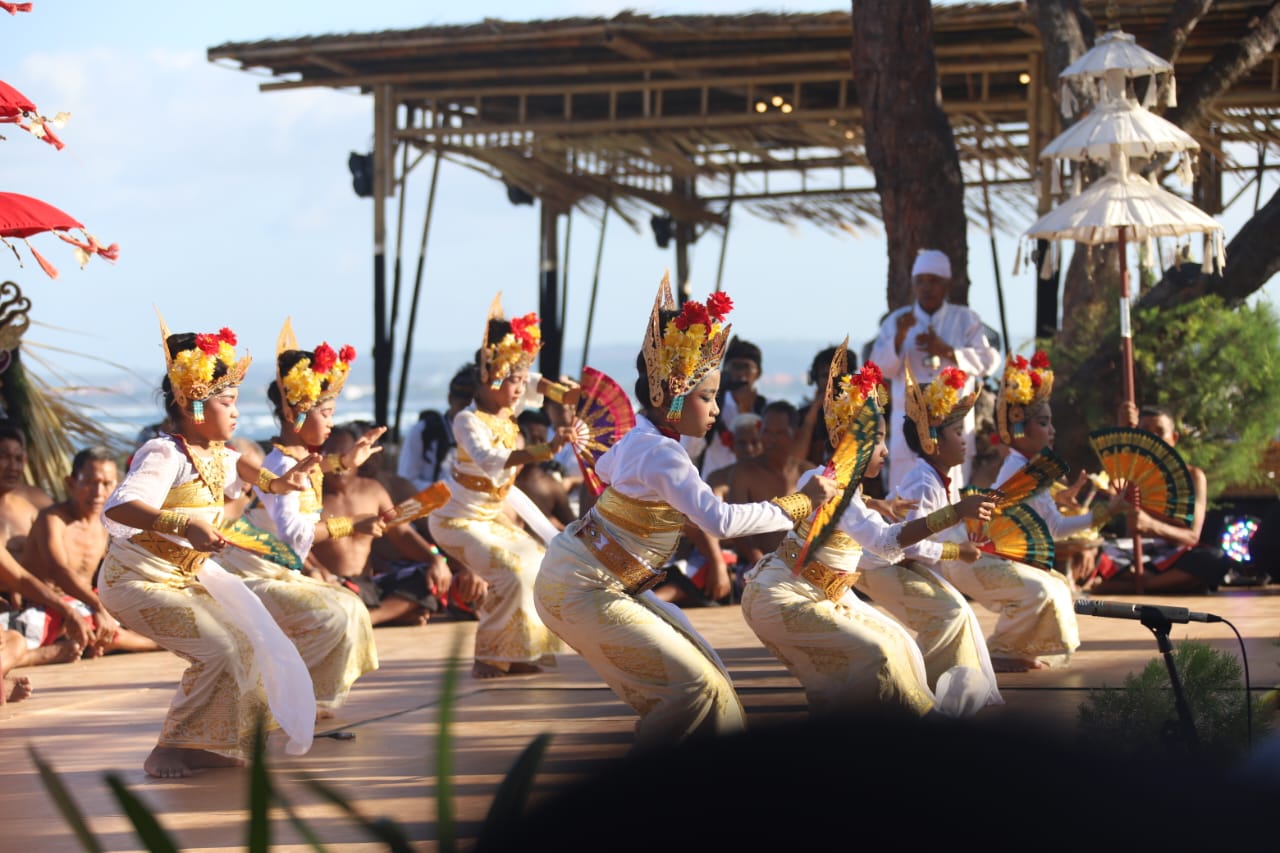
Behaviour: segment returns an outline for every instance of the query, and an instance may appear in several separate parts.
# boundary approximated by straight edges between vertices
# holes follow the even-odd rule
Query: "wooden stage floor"
[[[116,772],[153,808],[184,850],[239,850],[245,843],[246,772],[236,769],[208,771],[186,780],[151,780],[141,770],[184,664],[166,651],[20,670],[36,685],[32,699],[0,707],[0,823],[8,840],[22,839],[28,849],[51,853],[80,849],[43,789],[26,750],[32,744],[61,773],[107,851],[133,851],[141,846],[103,780],[104,773]],[[469,653],[474,623],[443,620],[426,626],[377,629],[382,668],[358,682],[347,705],[320,731],[350,730],[354,740],[317,739],[309,755],[287,757],[272,740],[271,767],[298,811],[334,851],[383,850],[334,807],[323,803],[297,780],[303,776],[320,779],[352,796],[367,816],[389,816],[404,825],[419,850],[436,848],[435,736],[437,707],[446,661],[456,646]],[[551,673],[480,682],[462,673],[455,722],[454,788],[459,837],[473,837],[498,784],[521,749],[540,732],[553,735],[533,796],[542,797],[622,756],[630,745],[634,716],[571,651]],[[1152,635],[1138,621],[1081,616],[1082,647],[1068,668],[1000,676],[1006,706],[984,710],[978,718],[1071,728],[1088,689],[1116,685],[1158,655]],[[734,606],[686,611],[695,625],[720,650],[732,674],[753,725],[804,717],[804,699],[797,682],[761,647]],[[1226,590],[1208,596],[1119,599],[1182,606],[1223,616],[1244,635],[1254,692],[1280,684],[1280,586]],[[1226,624],[1193,623],[1174,626],[1173,641],[1196,639],[1239,655],[1237,640]],[[279,811],[273,813],[273,850],[309,850]],[[989,631],[995,617],[979,608],[979,618]]]

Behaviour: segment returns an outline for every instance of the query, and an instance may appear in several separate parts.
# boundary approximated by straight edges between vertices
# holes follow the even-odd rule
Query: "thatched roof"
[[[268,72],[276,79],[261,86],[265,92],[308,87],[354,88],[374,95],[375,135],[382,115],[385,144],[404,142],[466,163],[554,205],[599,210],[604,203],[632,219],[639,211],[665,210],[687,223],[718,224],[731,189],[735,201],[779,221],[807,219],[831,228],[865,228],[878,218],[878,203],[866,165],[850,58],[851,20],[847,10],[828,13],[654,16],[625,12],[611,18],[574,18],[521,22],[487,20],[473,24],[225,44],[208,49],[209,60]],[[1024,3],[970,3],[935,7],[935,48],[945,109],[951,118],[967,180],[976,187],[985,179],[995,196],[995,215],[1021,218],[1034,206],[1034,155],[1057,133],[1056,86],[1044,86],[1040,40]],[[1215,148],[1228,141],[1280,143],[1278,65],[1274,58],[1238,84],[1214,116]],[[1177,75],[1185,83],[1219,48],[1240,36],[1254,3],[1221,0],[1196,28],[1178,60]],[[1121,3],[1117,22],[1142,43],[1151,43],[1167,17],[1172,2]],[[1084,2],[1097,21],[1106,22],[1106,2]]]

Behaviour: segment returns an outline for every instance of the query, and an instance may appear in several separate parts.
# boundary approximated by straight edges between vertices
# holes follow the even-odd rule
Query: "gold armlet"
[[[1090,509],[1091,518],[1094,526],[1101,526],[1111,519],[1111,512],[1109,506],[1104,503],[1102,504],[1094,504]]]
[[[324,465],[327,472],[340,475],[346,473],[349,469],[343,462],[340,454],[336,453],[329,453],[324,456]]]
[[[545,386],[543,390],[543,395],[554,402],[559,403],[563,403],[565,396],[570,389],[565,385],[549,380],[544,377],[543,382]]]
[[[793,522],[799,522],[809,517],[813,511],[812,500],[806,495],[799,492],[773,498],[769,501],[784,511]]]
[[[266,468],[260,468],[255,483],[257,487],[267,494],[274,494],[270,485],[279,477],[275,474]]]
[[[526,446],[525,450],[535,461],[547,461],[553,458],[554,454],[549,443],[542,443]]]
[[[960,559],[960,547],[958,543],[952,542],[942,543],[942,550],[940,559],[947,561]]]
[[[354,530],[353,518],[346,516],[334,516],[326,519],[325,524],[326,528],[331,539],[338,539],[351,536]]]
[[[152,529],[158,532],[179,536],[184,536],[191,517],[181,513],[170,510],[162,510],[156,518],[152,525]]]
[[[927,527],[931,533],[937,533],[954,525],[960,520],[954,506],[948,505],[929,514],[925,519]]]

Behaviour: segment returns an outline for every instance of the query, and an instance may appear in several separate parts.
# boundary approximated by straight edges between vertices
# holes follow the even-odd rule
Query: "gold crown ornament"
[[[486,319],[484,341],[481,349],[480,380],[495,390],[499,388],[504,380],[513,373],[530,368],[543,345],[538,314],[534,312],[510,319],[511,330],[496,342],[489,342],[489,321],[505,321],[501,301],[501,291],[492,302]]]
[[[277,339],[276,352],[277,384],[281,392],[282,414],[293,422],[295,429],[300,429],[309,412],[318,405],[336,399],[341,393],[356,355],[355,349],[349,344],[336,351],[326,342],[322,342],[309,356],[301,358],[284,375],[280,374],[280,356],[289,351],[300,350],[289,318],[286,319]]]
[[[882,414],[888,398],[887,392],[883,385],[882,370],[873,362],[868,360],[857,373],[847,374],[847,336],[838,348],[830,364],[824,407],[824,418],[832,446],[838,446],[846,434],[852,430],[860,442],[873,435],[878,417]]]
[[[166,372],[175,401],[181,407],[191,404],[192,420],[196,423],[204,423],[204,402],[228,388],[241,384],[252,360],[248,353],[237,361],[235,349],[237,343],[236,334],[225,326],[215,333],[196,333],[194,347],[171,354],[168,341],[172,334],[157,306],[156,311],[159,322],[162,347],[166,363]],[[221,377],[214,378],[220,364],[226,370]]]
[[[1029,360],[1020,355],[1007,360],[1001,384],[996,409],[998,438],[1007,445],[1015,438],[1021,438],[1026,434],[1024,425],[1027,410],[1049,400],[1054,376],[1047,353],[1037,350]]]
[[[969,378],[966,372],[954,366],[945,367],[928,385],[922,387],[914,379],[908,362],[904,359],[906,397],[905,402],[905,415],[914,422],[921,449],[925,455],[933,454],[937,450],[938,430],[965,418],[977,400],[977,391],[961,396]]]
[[[722,322],[733,307],[732,299],[725,293],[718,291],[711,294],[705,303],[686,301],[678,314],[663,325],[661,317],[664,311],[674,313],[677,308],[672,294],[669,271],[663,275],[651,313],[642,348],[648,380],[650,405],[661,406],[665,390],[668,395],[667,421],[678,422],[682,414],[684,399],[702,380],[708,372],[719,367],[728,343],[731,326]]]

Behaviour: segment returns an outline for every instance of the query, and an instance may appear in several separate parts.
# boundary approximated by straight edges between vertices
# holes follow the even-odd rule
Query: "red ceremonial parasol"
[[[32,11],[33,4],[30,2],[22,2],[18,3],[12,2],[0,2],[0,9],[9,12],[12,16],[18,12],[28,12]]]
[[[62,126],[69,117],[69,113],[61,112],[51,119],[39,114],[38,110],[32,101],[7,83],[0,81],[0,123],[10,123],[15,124],[58,149],[62,149],[64,145],[53,132],[54,128]]]
[[[95,253],[112,262],[117,261],[119,249],[115,243],[105,246],[85,231],[81,223],[62,211],[40,200],[20,194],[0,192],[0,240],[10,247],[21,264],[21,258],[16,248],[7,238],[22,239],[46,274],[56,279],[59,272],[29,243],[28,238],[39,233],[50,232],[75,247],[75,254],[82,268]],[[77,239],[69,233],[73,229],[78,230],[84,240]]]

